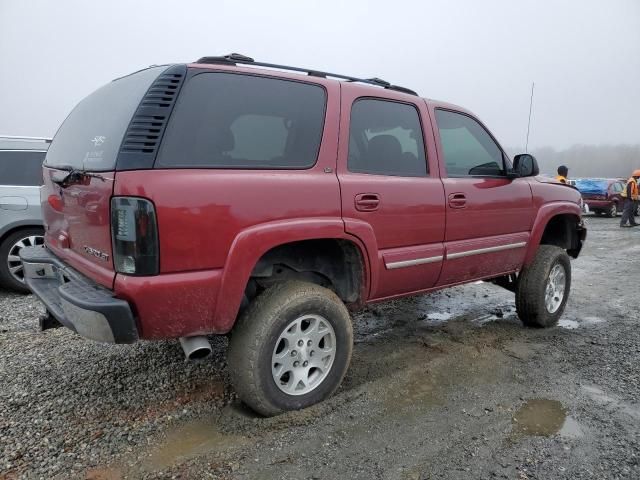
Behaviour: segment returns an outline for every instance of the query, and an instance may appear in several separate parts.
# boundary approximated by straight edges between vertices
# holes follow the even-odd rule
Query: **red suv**
[[[377,79],[364,79],[257,62],[238,54],[205,58],[188,65],[155,66],[113,81],[81,101],[59,129],[46,156],[42,197],[47,246],[22,250],[27,285],[46,305],[49,315],[41,320],[43,330],[61,324],[86,337],[103,342],[126,343],[179,337],[188,357],[202,356],[211,351],[206,335],[231,333],[228,357],[233,385],[241,399],[264,416],[305,407],[327,398],[339,387],[352,353],[352,328],[348,309],[479,280],[489,280],[515,292],[518,313],[525,325],[544,328],[557,323],[569,295],[571,272],[569,257],[578,257],[586,233],[581,220],[580,194],[571,187],[537,178],[538,166],[532,155],[516,155],[513,165],[491,133],[473,114],[457,106],[421,98],[412,91]]]

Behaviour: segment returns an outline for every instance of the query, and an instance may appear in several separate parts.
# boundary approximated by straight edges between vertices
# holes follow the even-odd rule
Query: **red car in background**
[[[596,215],[600,215],[604,214],[608,217],[614,217],[621,213],[624,202],[624,198],[621,195],[625,187],[625,182],[619,179],[576,179],[575,186],[581,193],[584,203],[588,205],[590,211],[593,211]]]

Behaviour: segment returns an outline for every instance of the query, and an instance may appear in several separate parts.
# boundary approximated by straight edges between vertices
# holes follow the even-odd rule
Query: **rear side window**
[[[184,85],[169,122],[156,163],[156,167],[229,168],[250,169],[302,169],[311,167],[316,163],[322,134],[325,112],[326,96],[323,87],[292,81],[238,74],[216,73],[202,73],[194,76]]]
[[[498,176],[505,175],[505,164],[502,151],[484,128],[475,120],[467,115],[438,109],[435,113],[448,176]]]
[[[0,150],[0,185],[23,186],[41,186],[43,182],[42,167],[46,152],[29,150],[4,151]]]
[[[613,184],[612,187],[613,192],[618,193],[622,192],[623,190],[624,189],[622,184],[618,182],[617,182]]]
[[[96,171],[115,170],[117,156],[125,132],[140,102],[152,83],[167,66],[146,69],[113,81],[99,89],[81,101],[68,116],[54,137],[47,154],[46,165],[52,167],[68,167]]]
[[[422,132],[418,112],[414,106],[395,102],[373,99],[361,99],[354,103],[351,111],[348,168],[351,172],[396,176],[427,176],[427,167]]]

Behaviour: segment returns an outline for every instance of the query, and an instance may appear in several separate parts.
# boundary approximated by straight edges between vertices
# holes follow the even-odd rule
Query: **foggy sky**
[[[0,0],[0,134],[39,136],[52,136],[75,103],[109,80],[152,64],[192,61],[202,56],[239,52],[262,61],[300,66],[364,77],[378,77],[418,91],[419,95],[460,104],[477,113],[504,146],[524,146],[532,80],[536,83],[529,149],[545,146],[565,148],[575,144],[640,144],[640,0],[560,0],[342,1],[278,0],[256,1],[59,1]]]

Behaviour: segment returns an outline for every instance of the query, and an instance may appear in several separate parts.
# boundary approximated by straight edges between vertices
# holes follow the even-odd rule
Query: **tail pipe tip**
[[[205,336],[196,336],[192,337],[181,337],[179,340],[187,360],[200,360],[209,356],[212,350],[212,348],[209,342]]]

